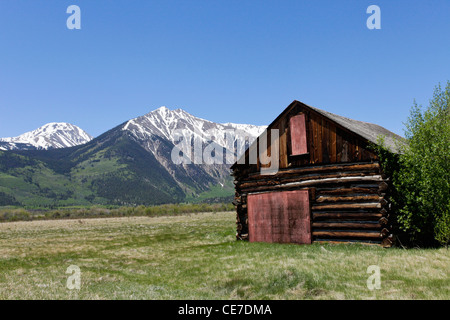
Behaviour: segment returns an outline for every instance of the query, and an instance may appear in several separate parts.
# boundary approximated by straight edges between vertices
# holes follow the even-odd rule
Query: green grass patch
[[[233,183],[231,181],[227,181],[223,184],[211,186],[209,190],[195,195],[190,194],[186,198],[186,202],[195,202],[193,203],[208,202],[209,200],[220,199],[230,199],[231,203],[233,196],[235,192]]]
[[[235,214],[231,212],[218,212],[170,216],[18,222],[0,224],[0,299],[450,299],[450,252],[444,248],[420,250],[386,249],[373,246],[351,245],[304,245],[253,243],[235,241]],[[65,287],[68,276],[65,272],[70,265],[77,265],[81,270],[81,290],[70,290]],[[368,290],[366,283],[369,276],[366,269],[371,265],[379,265],[381,272],[381,290]]]

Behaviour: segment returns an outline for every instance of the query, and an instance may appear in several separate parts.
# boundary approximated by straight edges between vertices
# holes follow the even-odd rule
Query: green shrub
[[[436,87],[433,97],[428,107],[424,110],[415,101],[406,124],[405,136],[408,144],[402,146],[402,152],[398,155],[393,154],[382,146],[382,139],[376,148],[385,171],[392,177],[393,187],[391,198],[396,220],[396,225],[401,232],[404,240],[411,244],[425,246],[435,245],[437,241],[443,245],[448,245],[450,237],[450,112],[450,81],[444,91],[440,85]]]
[[[132,207],[126,206],[113,208],[109,208],[97,206],[81,208],[79,207],[69,207],[54,209],[33,208],[32,210],[20,209],[4,207],[0,209],[0,222],[17,221],[21,220],[48,219],[75,219],[88,218],[111,217],[138,216],[151,216],[178,215],[190,213],[233,211],[235,207],[230,203],[220,203],[208,204],[205,203],[201,204],[168,204],[152,206],[142,206]]]
[[[7,209],[1,212],[0,213],[0,221],[4,222],[23,221],[28,221],[32,218],[31,214],[27,211],[23,209]]]

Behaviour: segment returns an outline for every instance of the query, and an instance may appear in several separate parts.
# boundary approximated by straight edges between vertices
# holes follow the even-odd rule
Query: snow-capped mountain
[[[19,150],[42,149],[65,148],[80,145],[90,141],[94,138],[77,126],[67,123],[49,123],[35,130],[28,132],[16,137],[8,138],[0,138],[0,150]]]
[[[204,147],[213,142],[223,148],[239,156],[246,148],[250,144],[265,130],[266,126],[260,126],[244,124],[226,123],[216,123],[211,121],[196,117],[181,109],[171,110],[163,106],[143,116],[131,120],[126,123],[122,130],[126,130],[130,132],[138,139],[142,141],[148,140],[154,135],[162,137],[179,146],[181,141],[187,141],[189,146],[196,140],[202,142]],[[154,154],[157,150],[151,150]]]
[[[3,186],[0,196],[0,205],[35,204],[60,203],[64,205],[112,204],[117,205],[148,205],[194,201],[230,201],[234,193],[233,179],[230,175],[229,155],[236,157],[265,130],[265,126],[258,126],[228,123],[216,123],[196,117],[181,109],[173,110],[162,107],[143,116],[124,122],[93,139],[86,133],[77,127],[65,123],[59,124],[53,123],[15,138],[0,139],[0,148],[11,152],[0,152],[0,173],[6,173],[21,181],[12,188]],[[179,147],[180,141],[187,141],[194,150],[194,160],[190,162],[176,163],[173,158],[174,151]],[[51,189],[36,187],[40,185],[47,185],[49,180],[59,181],[60,188]],[[204,161],[209,154],[216,160],[221,160],[219,148],[221,147],[227,161],[210,162]],[[199,163],[195,155],[199,141],[203,158]],[[48,149],[40,152],[20,152],[19,158],[14,150],[35,150]],[[183,159],[186,154],[182,148]]]
[[[162,167],[167,171],[183,190],[186,194],[191,194],[193,185],[198,190],[205,190],[212,185],[222,185],[230,179],[229,167],[261,133],[265,130],[265,126],[228,123],[217,123],[196,117],[181,109],[171,110],[166,107],[161,107],[147,114],[128,121],[121,127],[121,131],[129,135],[145,149],[153,155]],[[175,145],[183,152],[183,160],[178,163],[174,162],[173,153]],[[213,159],[212,153],[217,158]],[[185,161],[187,157],[191,161]]]

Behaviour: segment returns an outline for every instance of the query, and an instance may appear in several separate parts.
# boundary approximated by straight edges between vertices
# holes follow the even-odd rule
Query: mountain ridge
[[[196,117],[181,109],[172,110],[162,107],[136,118],[126,121],[95,138],[83,144],[65,148],[0,151],[0,194],[0,205],[16,203],[27,206],[39,206],[50,207],[80,205],[147,205],[199,201],[221,201],[231,198],[234,191],[229,169],[230,165],[226,163],[209,165],[204,163],[186,163],[176,164],[171,160],[172,152],[177,144],[173,133],[178,130],[183,135],[183,139],[201,139],[203,152],[206,146],[210,144],[226,149],[227,145],[223,135],[225,130],[233,130],[237,133],[233,138],[231,144],[237,146],[240,139],[247,139],[247,144],[241,142],[242,149],[256,138],[256,134],[263,131],[265,127],[235,124],[220,124]],[[245,133],[244,128],[253,128],[252,133]],[[236,148],[230,151],[236,156],[240,151]]]
[[[0,138],[0,150],[24,150],[41,149],[48,150],[46,149],[71,147],[86,143],[93,139],[93,137],[77,126],[66,122],[50,122],[34,130],[27,132],[16,137],[4,138]]]

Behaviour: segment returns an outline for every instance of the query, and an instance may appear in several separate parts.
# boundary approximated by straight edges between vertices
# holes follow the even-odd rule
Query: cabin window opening
[[[300,114],[290,118],[289,128],[290,130],[291,154],[292,156],[308,154],[307,144],[306,127],[306,123],[305,114]]]

